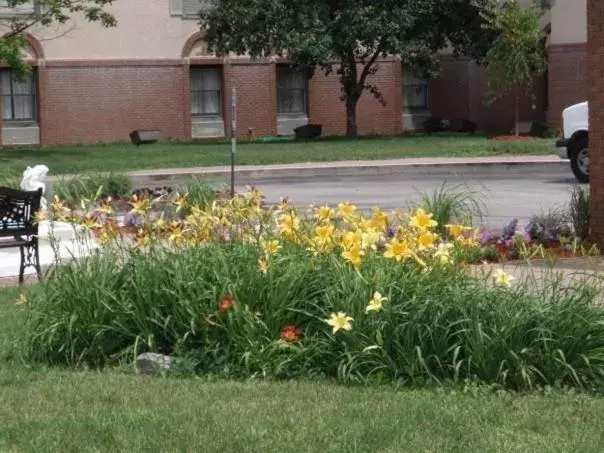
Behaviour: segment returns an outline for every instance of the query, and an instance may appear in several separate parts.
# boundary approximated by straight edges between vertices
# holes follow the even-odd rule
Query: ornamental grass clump
[[[483,279],[470,272],[463,263],[464,252],[476,246],[477,231],[458,225],[448,225],[446,242],[436,231],[438,225],[430,213],[420,208],[407,214],[374,211],[365,216],[349,203],[298,210],[285,200],[273,207],[265,205],[261,194],[253,189],[249,195],[216,201],[203,208],[188,204],[184,195],[172,201],[188,214],[168,219],[152,218],[154,200],[132,200],[132,208],[143,220],[131,237],[121,231],[109,213],[90,228],[102,239],[102,253],[59,267],[22,308],[29,312],[26,343],[29,360],[53,364],[100,366],[132,362],[140,352],[159,352],[187,360],[197,372],[233,377],[299,378],[331,378],[362,383],[392,381],[412,385],[431,385],[450,380],[477,380],[520,390],[546,385],[564,385],[604,390],[604,311],[593,303],[593,294],[586,285],[578,289],[546,284],[547,292],[531,291],[502,270]],[[57,209],[57,200],[50,211],[65,219],[96,218],[99,207],[91,206],[88,214],[73,214],[67,209]]]

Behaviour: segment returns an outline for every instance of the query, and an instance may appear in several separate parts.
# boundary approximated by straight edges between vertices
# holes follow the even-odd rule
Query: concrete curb
[[[506,177],[506,173],[513,173],[516,178],[519,173],[529,175],[568,170],[571,176],[568,162],[552,156],[495,156],[482,158],[423,158],[371,161],[348,161],[321,163],[302,163],[286,165],[247,165],[234,167],[238,184],[265,181],[277,182],[281,181],[355,177],[373,178],[390,177],[456,176],[478,172],[486,176]],[[230,168],[225,166],[215,167],[196,167],[134,171],[129,173],[133,180],[134,187],[156,187],[177,185],[194,178],[209,177],[220,177],[226,180],[230,177]],[[50,184],[68,176],[68,175],[50,177]]]

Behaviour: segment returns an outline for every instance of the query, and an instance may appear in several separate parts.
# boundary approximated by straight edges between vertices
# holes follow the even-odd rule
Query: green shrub
[[[150,350],[185,357],[198,371],[236,377],[261,375],[276,378],[309,377],[330,377],[357,382],[395,381],[411,385],[435,384],[446,380],[477,380],[522,390],[543,385],[565,385],[604,390],[604,310],[591,304],[593,294],[585,287],[570,290],[548,285],[548,293],[531,295],[521,284],[509,288],[489,286],[457,265],[424,270],[414,265],[392,265],[389,261],[371,258],[365,264],[362,276],[336,256],[328,255],[309,260],[303,249],[286,244],[265,275],[258,272],[256,247],[246,245],[214,245],[171,252],[156,248],[143,251],[110,252],[59,268],[30,303],[27,340],[29,359],[56,364],[88,364],[97,366],[131,360],[139,353]],[[353,318],[351,330],[334,333],[325,320],[340,311]],[[366,313],[366,307],[376,290],[387,298],[382,311]],[[293,326],[303,334],[299,341],[288,342],[279,338],[285,326]],[[217,306],[226,295],[231,295],[235,306],[221,314]]]
[[[56,195],[71,206],[75,206],[83,199],[90,199],[99,198],[104,199],[110,197],[116,198],[130,196],[132,189],[132,182],[130,176],[123,174],[111,173],[109,174],[88,174],[75,177],[64,178],[55,184],[53,188],[54,195]]]

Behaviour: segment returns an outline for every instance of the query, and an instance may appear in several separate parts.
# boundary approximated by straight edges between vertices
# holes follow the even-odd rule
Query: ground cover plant
[[[450,381],[480,381],[511,389],[529,389],[547,385],[602,390],[604,383],[604,311],[594,303],[594,291],[588,286],[545,285],[542,292],[531,291],[501,270],[485,279],[470,275],[465,266],[467,251],[479,248],[477,231],[460,225],[448,225],[446,236],[437,235],[438,223],[421,207],[409,213],[385,213],[375,208],[369,216],[358,212],[353,204],[342,202],[337,208],[314,206],[302,212],[284,200],[276,206],[264,206],[261,194],[253,188],[249,194],[200,206],[188,203],[186,195],[167,200],[132,199],[133,233],[122,234],[109,202],[91,202],[84,212],[74,212],[57,198],[50,204],[49,218],[76,222],[94,233],[103,247],[101,254],[56,269],[39,292],[22,302],[28,315],[27,342],[30,360],[55,364],[104,366],[131,362],[140,352],[153,351],[178,357],[178,370],[231,377],[302,378],[334,378],[349,382],[396,382],[407,385],[432,385]]]

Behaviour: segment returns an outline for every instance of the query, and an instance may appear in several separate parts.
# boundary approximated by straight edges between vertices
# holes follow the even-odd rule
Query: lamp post
[[[236,142],[236,90],[233,86],[231,89],[231,150],[230,154],[231,176],[231,197],[235,197],[235,164]]]

